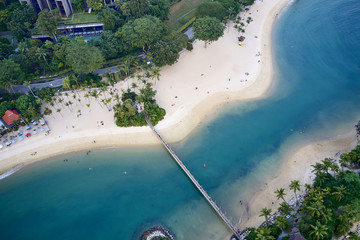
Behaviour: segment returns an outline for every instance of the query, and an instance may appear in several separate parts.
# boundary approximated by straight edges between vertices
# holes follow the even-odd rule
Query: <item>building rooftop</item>
[[[14,121],[18,121],[19,119],[19,112],[16,110],[7,110],[2,118],[4,121],[8,126],[12,125]]]

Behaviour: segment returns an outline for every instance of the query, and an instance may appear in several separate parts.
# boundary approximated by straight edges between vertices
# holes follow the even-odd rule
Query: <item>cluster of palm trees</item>
[[[44,113],[47,115],[51,115],[55,111],[63,117],[62,110],[67,107],[72,113],[77,109],[73,109],[79,104],[82,106],[87,106],[91,112],[91,99],[96,100],[100,107],[109,110],[113,108],[117,104],[121,103],[121,94],[114,89],[109,86],[114,86],[114,82],[110,80],[109,74],[107,74],[107,80],[106,84],[98,88],[92,88],[90,85],[90,88],[81,87],[81,91],[83,92],[83,98],[80,96],[79,91],[74,89],[70,91],[60,92],[55,95],[48,97],[42,100],[49,105],[44,107]],[[160,76],[160,69],[156,67],[148,69],[139,69],[143,72],[141,72],[134,77],[129,68],[132,66],[130,61],[125,61],[121,66],[127,77],[131,77],[133,81],[130,86],[128,83],[128,89],[132,89],[134,91],[139,91],[152,79],[156,85],[156,80],[159,80]],[[35,96],[29,84],[27,84],[31,93]],[[87,99],[87,103],[83,104],[83,99]],[[80,108],[76,112],[81,113]],[[124,91],[122,88],[122,94]]]
[[[342,167],[349,167],[356,168],[360,168],[360,146],[357,146],[357,147],[348,153],[346,153],[342,154],[339,161]]]
[[[249,17],[244,21],[246,22],[243,22],[241,17],[239,15],[237,18],[236,16],[234,28],[240,33],[245,33],[246,29],[251,21],[253,20],[251,19],[253,18]]]
[[[291,207],[285,200],[286,193],[284,188],[276,189],[275,193],[278,200],[283,200],[278,209],[278,213],[275,222],[270,225],[269,218],[272,214],[272,210],[268,208],[263,208],[260,212],[260,216],[265,218],[265,222],[257,229],[252,229],[247,239],[275,239],[284,230],[290,228],[290,224],[297,227],[304,236],[308,239],[320,240],[325,239],[331,239],[333,235],[342,236],[350,231],[351,222],[360,221],[360,178],[358,174],[350,171],[339,170],[340,168],[332,159],[327,158],[311,166],[315,177],[313,185],[308,184],[304,184],[304,200],[299,207],[299,203],[297,194],[300,190],[300,183],[296,180],[290,182],[289,188],[294,192],[296,200],[295,204]],[[292,211],[296,211],[296,216],[300,217],[300,221],[294,220],[298,218],[288,218]],[[360,238],[357,234],[349,234],[348,239],[355,240],[359,240]],[[359,150],[359,146],[353,151]]]

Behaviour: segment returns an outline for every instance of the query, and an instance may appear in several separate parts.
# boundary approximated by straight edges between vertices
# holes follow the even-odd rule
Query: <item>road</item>
[[[56,78],[52,80],[44,83],[38,83],[30,84],[30,87],[33,89],[41,89],[47,87],[57,87],[62,86],[63,80],[63,78]],[[112,73],[120,71],[119,70],[118,66],[114,66],[112,67],[111,67],[95,70],[93,73],[97,75],[103,75],[108,72]],[[12,88],[15,92],[23,93],[27,94],[29,90],[30,89],[26,86],[22,85],[13,85]]]

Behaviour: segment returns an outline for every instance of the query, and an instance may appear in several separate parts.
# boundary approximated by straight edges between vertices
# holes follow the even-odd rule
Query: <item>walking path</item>
[[[148,125],[154,132],[171,155],[182,169],[187,175],[193,183],[198,189],[213,208],[226,224],[231,230],[238,239],[241,239],[240,233],[232,224],[227,218],[224,214],[211,198],[186,167],[182,162],[177,156],[175,153],[160,135],[155,129],[145,114],[144,113],[144,118]]]

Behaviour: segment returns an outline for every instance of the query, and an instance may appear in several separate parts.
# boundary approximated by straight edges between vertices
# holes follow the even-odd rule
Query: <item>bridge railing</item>
[[[171,148],[170,147],[156,130],[149,120],[145,114],[143,114],[144,118],[148,125],[154,132],[160,140],[164,146],[172,156],[182,169],[191,180],[193,183],[198,189],[213,208],[221,218],[234,234],[238,239],[241,239],[241,237],[240,233],[239,233],[221,210],[211,198],[186,167]]]

